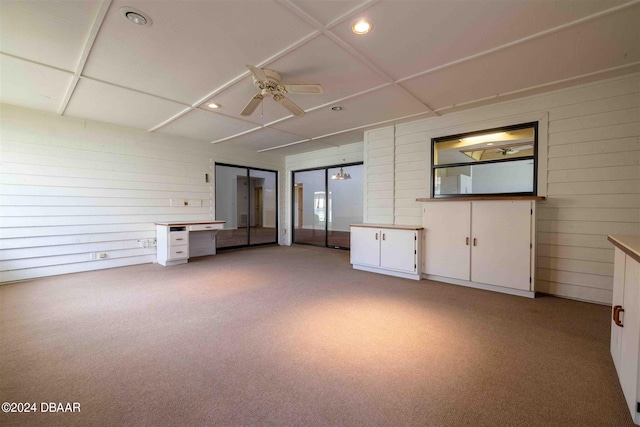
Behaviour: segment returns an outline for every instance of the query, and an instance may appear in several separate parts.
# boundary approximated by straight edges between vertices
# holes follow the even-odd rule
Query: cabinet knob
[[[613,320],[616,325],[620,327],[623,327],[623,323],[620,319],[620,313],[625,311],[624,310],[621,306],[617,305],[613,307]]]

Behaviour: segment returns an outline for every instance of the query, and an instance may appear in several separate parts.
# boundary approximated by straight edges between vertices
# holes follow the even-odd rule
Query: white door
[[[382,268],[414,273],[417,268],[416,261],[416,253],[417,243],[416,239],[417,231],[407,230],[381,229],[380,264]]]
[[[621,371],[620,358],[621,343],[623,328],[615,324],[613,317],[613,307],[618,306],[623,306],[623,294],[625,286],[624,282],[625,278],[625,260],[626,256],[624,252],[618,248],[615,248],[614,277],[612,304],[611,333],[611,346],[610,350],[614,364],[619,373]]]
[[[524,290],[530,290],[532,285],[530,281],[531,251],[531,213],[532,205],[530,201],[501,201],[497,202],[485,201],[473,202],[472,209],[472,225],[471,280],[476,282]]]
[[[376,228],[362,227],[351,227],[350,240],[350,252],[351,264],[357,264],[378,267],[380,262],[380,230]]]
[[[622,336],[620,348],[620,361],[618,370],[618,374],[623,392],[631,414],[635,414],[635,422],[639,422],[640,416],[636,410],[637,387],[639,378],[639,373],[638,371],[640,363],[639,355],[640,333],[640,264],[627,255],[625,266],[625,276],[623,302],[623,307],[625,311],[621,313],[620,318],[623,324],[622,331]]]
[[[471,206],[470,202],[444,201],[426,203],[424,208],[423,219],[425,242],[423,257],[424,261],[424,274],[434,275],[465,280],[470,280],[470,240]]]

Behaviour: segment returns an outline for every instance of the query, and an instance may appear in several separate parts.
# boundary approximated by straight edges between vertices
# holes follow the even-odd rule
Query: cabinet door
[[[408,230],[381,229],[380,266],[383,268],[413,273],[417,270],[416,259],[416,231]]]
[[[472,203],[472,225],[471,280],[476,282],[525,290],[530,290],[531,242],[531,201],[502,201],[498,202],[481,201]]]
[[[620,349],[623,329],[615,324],[613,320],[613,307],[618,306],[623,306],[623,298],[625,274],[625,262],[626,256],[623,251],[616,247],[615,249],[614,270],[614,279],[613,288],[612,307],[611,330],[611,346],[610,351],[616,368],[619,373],[621,369],[620,362]]]
[[[465,280],[470,280],[470,247],[467,242],[470,238],[471,206],[470,202],[430,202],[424,207],[423,222],[425,236],[424,257],[424,273],[434,275]]]
[[[620,317],[623,323],[620,347],[620,361],[618,370],[618,374],[623,392],[631,414],[635,414],[635,420],[637,423],[639,417],[636,411],[636,403],[638,388],[639,372],[638,372],[640,361],[639,357],[640,335],[640,264],[626,254],[623,305],[624,311]]]
[[[351,227],[351,240],[350,255],[352,264],[357,264],[378,267],[380,262],[380,230],[376,228],[360,227]]]

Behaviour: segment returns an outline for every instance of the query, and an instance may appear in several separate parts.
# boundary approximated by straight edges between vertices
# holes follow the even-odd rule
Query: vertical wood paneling
[[[429,196],[430,139],[435,137],[539,120],[539,137],[542,142],[539,153],[539,195],[547,195],[547,200],[538,204],[536,224],[537,231],[536,290],[566,297],[610,304],[613,267],[613,250],[606,240],[607,234],[640,234],[640,77],[636,74],[442,116],[403,124],[375,131],[393,141],[395,170],[393,192],[378,188],[367,193],[368,204],[376,214],[381,206],[393,206],[395,223],[410,224],[420,220],[420,206],[414,199]],[[387,164],[392,158],[388,155],[383,163],[379,159],[380,150],[390,149],[384,137],[365,142],[365,159],[368,154],[377,165]],[[390,215],[373,215],[378,219],[391,219]],[[367,153],[367,142],[372,148]]]
[[[236,160],[262,167],[281,168],[281,162],[274,156],[263,156],[215,147],[210,144],[161,134],[154,134],[101,123],[64,117],[3,105],[0,125],[0,282],[6,282],[46,276],[153,262],[156,257],[156,247],[141,247],[139,240],[155,239],[155,221],[176,221],[209,220],[214,218],[212,184],[205,181],[205,173],[212,177],[211,162],[218,161],[232,162]],[[191,206],[171,206],[170,199],[193,201]],[[105,259],[90,260],[91,252],[107,254]]]
[[[395,196],[395,175],[396,165],[395,160],[396,154],[395,149],[394,126],[365,132],[364,139],[364,156],[365,196],[363,217],[365,222],[383,224],[394,224]]]

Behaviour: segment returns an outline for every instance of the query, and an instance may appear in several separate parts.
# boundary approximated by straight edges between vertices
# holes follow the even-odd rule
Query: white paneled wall
[[[281,218],[285,219],[281,228],[282,240],[280,243],[290,245],[291,241],[289,226],[292,222],[291,218],[292,214],[291,209],[291,193],[293,186],[291,180],[293,171],[329,166],[340,164],[362,162],[363,160],[363,142],[356,143],[299,154],[294,155],[290,155],[285,158],[286,178],[285,192],[283,205],[286,211],[282,214]]]
[[[536,290],[557,295],[609,304],[611,300],[613,265],[613,249],[606,239],[607,234],[640,234],[640,78],[638,74],[535,96],[372,131],[365,133],[364,151],[367,182],[366,202],[368,221],[392,224],[415,224],[421,222],[422,206],[414,199],[430,196],[430,139],[436,137],[539,120],[539,169],[538,194],[547,196],[547,201],[538,204],[537,229]]]
[[[281,163],[268,157],[251,154],[222,150],[207,143],[201,143],[182,138],[144,132],[101,123],[64,117],[2,105],[0,126],[0,281],[5,282],[51,275],[154,262],[156,255],[156,247],[141,247],[139,242],[155,238],[154,221],[209,220],[214,218],[212,199],[213,175],[211,165],[215,160],[280,169]],[[193,206],[171,206],[171,198],[178,202],[188,200]],[[90,253],[105,253],[106,258],[91,260]],[[205,174],[209,174],[210,182],[205,182]]]

